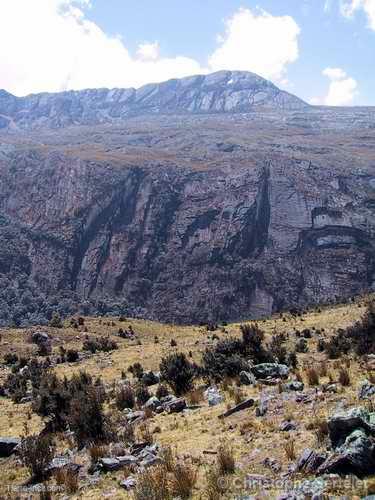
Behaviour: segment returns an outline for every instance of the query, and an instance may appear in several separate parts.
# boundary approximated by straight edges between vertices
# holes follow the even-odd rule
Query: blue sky
[[[148,82],[223,69],[236,69],[254,71],[310,102],[343,105],[375,105],[375,0],[207,0],[203,1],[141,0],[29,0],[2,0],[0,7],[0,44],[9,50],[0,52],[0,86],[18,95],[41,91],[54,91],[92,87],[118,87],[139,86]]]

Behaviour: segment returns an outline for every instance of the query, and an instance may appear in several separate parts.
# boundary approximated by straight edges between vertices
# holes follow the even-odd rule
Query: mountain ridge
[[[155,84],[147,84],[137,89],[132,88],[126,89],[117,88],[111,89],[89,89],[77,91],[66,91],[58,93],[45,93],[33,94],[23,97],[17,97],[4,90],[0,92],[0,116],[22,129],[28,129],[45,127],[58,128],[70,125],[93,125],[103,123],[114,123],[132,116],[147,114],[173,114],[184,113],[195,114],[248,112],[260,108],[286,110],[301,110],[310,106],[297,97],[280,89],[269,81],[253,73],[237,71],[220,71],[207,75],[196,75],[178,79],[173,79]]]

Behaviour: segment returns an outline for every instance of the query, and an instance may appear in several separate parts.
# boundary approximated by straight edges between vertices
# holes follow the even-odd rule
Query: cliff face
[[[312,109],[294,111],[266,110],[249,114],[217,114],[210,116],[141,116],[117,125],[65,128],[56,133],[47,127],[37,133],[6,131],[0,137],[0,277],[18,276],[46,294],[71,293],[81,301],[89,300],[121,302],[128,313],[168,321],[191,322],[259,317],[278,310],[346,297],[373,289],[375,285],[374,238],[375,222],[375,130],[372,110]]]

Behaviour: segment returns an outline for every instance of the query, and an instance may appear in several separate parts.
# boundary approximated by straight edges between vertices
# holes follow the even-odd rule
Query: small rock
[[[208,402],[209,406],[215,406],[223,402],[224,398],[223,396],[217,388],[216,386],[212,386],[214,387],[209,387],[204,393],[205,398],[209,401]]]
[[[120,482],[120,486],[126,490],[128,491],[136,486],[136,480],[134,477],[130,476],[128,478]]]
[[[21,443],[21,439],[20,438],[10,437],[11,438],[4,437],[0,437],[0,457],[4,458],[5,457],[9,457],[13,452],[17,446]]]
[[[361,384],[358,391],[358,397],[360,400],[369,399],[373,396],[375,395],[375,385],[371,384],[368,380],[364,380]]]
[[[152,410],[156,410],[156,408],[160,407],[161,404],[159,399],[155,396],[153,396],[145,403],[144,408],[148,408]]]
[[[257,379],[261,378],[265,379],[269,377],[272,378],[287,378],[289,375],[289,370],[288,366],[282,364],[272,363],[263,363],[251,367],[250,369]]]
[[[279,431],[287,432],[291,431],[296,430],[297,426],[294,422],[288,421],[284,421],[286,422],[282,422],[279,429],[281,430]]]
[[[302,382],[295,380],[294,380],[287,383],[283,386],[284,390],[289,391],[303,391],[304,387],[304,385]]]
[[[252,385],[256,384],[256,379],[254,375],[250,372],[246,371],[241,371],[239,375],[240,383],[244,385]]]
[[[297,472],[314,473],[319,467],[327,459],[327,455],[322,453],[318,453],[311,449],[307,448],[303,452],[296,464],[295,469]]]
[[[164,404],[163,406],[166,411],[170,413],[178,413],[183,411],[186,407],[186,403],[185,399],[181,398],[174,398],[173,400],[169,402]]]

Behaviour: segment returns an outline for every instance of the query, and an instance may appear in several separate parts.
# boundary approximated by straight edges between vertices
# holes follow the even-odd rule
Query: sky
[[[90,88],[139,87],[147,83],[222,70],[252,71],[270,80],[281,88],[297,95],[312,104],[343,105],[375,105],[375,0],[187,0],[0,0],[0,87],[18,96],[47,91],[52,92]]]

